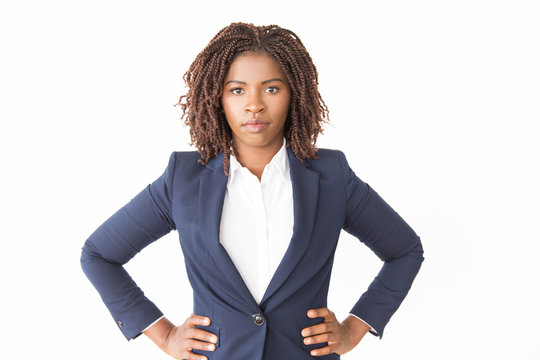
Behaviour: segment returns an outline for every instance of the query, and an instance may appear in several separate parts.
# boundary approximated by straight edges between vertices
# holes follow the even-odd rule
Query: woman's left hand
[[[306,315],[311,318],[324,317],[324,322],[302,329],[301,333],[304,338],[304,344],[308,345],[327,342],[328,345],[320,348],[311,350],[310,354],[314,356],[320,356],[332,353],[342,355],[350,351],[358,344],[365,334],[369,331],[370,327],[361,320],[351,315],[341,323],[337,320],[334,313],[324,306],[323,308],[309,309]]]

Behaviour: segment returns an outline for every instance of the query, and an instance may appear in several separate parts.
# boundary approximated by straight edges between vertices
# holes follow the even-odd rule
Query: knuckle
[[[198,328],[194,336],[194,337],[200,340],[206,340],[208,333],[206,331],[199,329]]]
[[[200,330],[197,334],[197,338],[203,341],[206,341],[211,338],[212,334],[206,331],[202,330]]]

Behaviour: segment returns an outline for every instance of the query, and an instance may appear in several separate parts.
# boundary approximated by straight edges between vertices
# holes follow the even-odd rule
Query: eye
[[[275,86],[270,86],[272,87],[268,87],[267,90],[266,88],[267,92],[272,93],[277,93],[279,90],[279,88]]]
[[[232,92],[234,94],[238,95],[244,90],[241,88],[234,88],[229,91]]]

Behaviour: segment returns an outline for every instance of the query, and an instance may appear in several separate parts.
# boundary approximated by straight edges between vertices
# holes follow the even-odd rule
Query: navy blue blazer
[[[381,338],[386,324],[405,298],[424,259],[420,239],[410,226],[370,186],[355,175],[342,151],[319,148],[318,159],[299,161],[288,146],[294,205],[294,223],[291,241],[259,304],[254,299],[219,239],[220,220],[227,182],[223,169],[223,152],[204,165],[197,162],[201,155],[195,151],[175,151],[170,156],[168,165],[162,175],[146,187],[95,230],[86,241],[82,249],[81,262],[83,270],[100,295],[126,339],[134,339],[163,313],[146,296],[122,266],[148,245],[173,230],[177,230],[189,280],[193,290],[194,313],[211,318],[210,326],[197,326],[218,335],[219,340],[214,351],[193,350],[214,360],[263,359],[341,359],[337,353],[314,357],[308,352],[327,344],[304,345],[301,333],[302,328],[323,322],[323,318],[307,318],[307,309],[327,306],[327,296],[334,255],[341,229],[353,235],[370,248],[384,263],[379,273],[350,311],[370,324]]]

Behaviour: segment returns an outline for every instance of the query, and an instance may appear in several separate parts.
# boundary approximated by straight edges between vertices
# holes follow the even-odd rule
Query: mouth
[[[244,123],[243,126],[247,131],[253,133],[257,133],[262,131],[267,127],[269,126],[269,123],[266,121],[258,119],[253,119]]]

